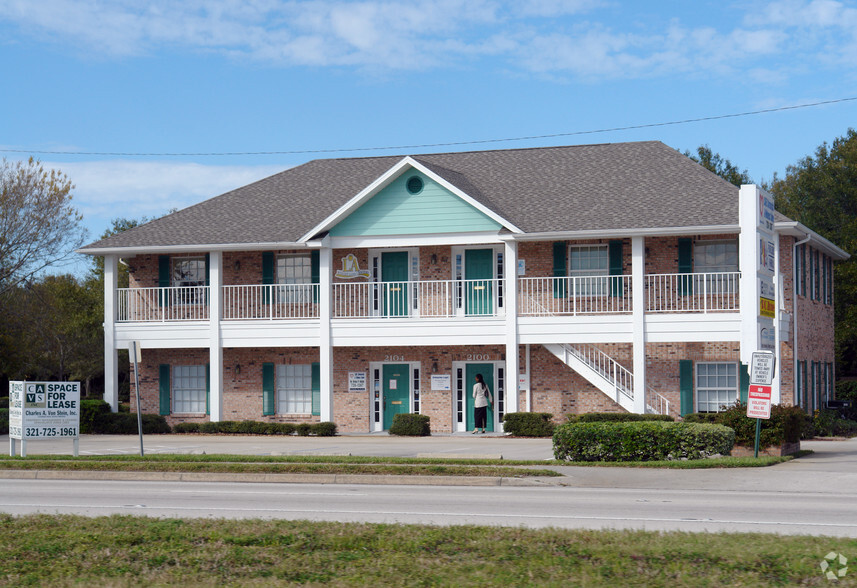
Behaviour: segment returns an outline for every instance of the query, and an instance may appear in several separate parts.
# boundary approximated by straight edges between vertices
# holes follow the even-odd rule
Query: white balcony
[[[474,280],[435,280],[370,283],[333,283],[331,291],[331,319],[459,318],[505,316],[507,281],[502,279],[478,279]],[[534,317],[631,314],[632,310],[632,276],[618,276],[521,278],[517,280],[519,316]],[[739,310],[739,272],[697,274],[662,274],[645,276],[645,312],[650,313],[696,313],[735,312]],[[303,320],[319,318],[320,289],[318,284],[278,285],[228,285],[222,287],[222,320]],[[117,322],[207,321],[209,317],[209,286],[159,288],[126,288],[117,290]]]

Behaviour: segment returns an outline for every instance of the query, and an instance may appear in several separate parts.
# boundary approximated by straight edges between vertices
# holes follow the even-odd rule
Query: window
[[[719,412],[723,406],[728,406],[734,404],[738,397],[738,380],[737,363],[696,363],[696,372],[697,412]]]
[[[199,287],[206,287],[206,268],[205,257],[174,257],[171,261],[171,275],[170,286],[181,288],[173,293],[174,304],[204,304],[204,289]]]
[[[727,241],[696,241],[694,244],[693,273],[702,274],[733,274],[738,272],[738,244],[736,239]],[[707,275],[704,280],[707,293],[720,293],[724,294],[737,292],[738,286],[738,275]],[[701,289],[702,284],[697,282]]]
[[[206,410],[206,370],[205,365],[191,365],[187,366],[173,366],[172,373],[172,389],[173,405],[172,409],[174,413],[185,413],[204,414]]]
[[[276,385],[277,395],[277,414],[312,414],[312,368],[310,364],[294,365],[277,365],[277,381]]]
[[[569,275],[573,293],[585,295],[608,295],[609,256],[607,245],[585,245],[583,246],[571,246],[569,250]]]
[[[292,254],[278,256],[276,260],[276,283],[279,285],[277,289],[277,302],[282,303],[305,303],[313,301],[312,290],[312,263],[310,255]]]

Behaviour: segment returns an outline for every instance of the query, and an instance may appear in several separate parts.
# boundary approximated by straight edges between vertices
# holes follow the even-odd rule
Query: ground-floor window
[[[728,406],[734,404],[738,397],[738,389],[739,385],[738,378],[737,363],[732,362],[726,363],[708,363],[698,362],[696,368],[697,412],[719,412],[723,406]]]
[[[205,365],[188,365],[186,366],[173,366],[172,375],[172,397],[173,401],[172,412],[177,413],[206,413],[206,382]]]
[[[308,414],[312,412],[312,366],[308,364],[297,364],[293,365],[278,365],[276,389],[277,395],[277,414]]]

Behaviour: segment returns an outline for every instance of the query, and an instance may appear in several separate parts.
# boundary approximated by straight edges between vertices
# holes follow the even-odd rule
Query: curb
[[[122,481],[153,481],[198,482],[321,484],[382,485],[459,486],[541,487],[564,485],[563,478],[552,478],[534,477],[522,478],[491,476],[443,476],[348,474],[244,474],[187,472],[140,472],[94,471],[30,470],[1,470],[0,479]]]

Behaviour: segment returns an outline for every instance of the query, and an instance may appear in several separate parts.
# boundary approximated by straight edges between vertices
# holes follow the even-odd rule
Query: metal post
[[[140,457],[144,456],[143,437],[142,419],[138,372],[139,368],[137,358],[138,351],[136,340],[132,344],[132,355],[134,362],[135,391],[136,395],[137,412],[138,430],[140,446]]]
[[[758,456],[760,441],[761,419],[757,417],[756,422],[755,439],[754,458],[758,458]]]

